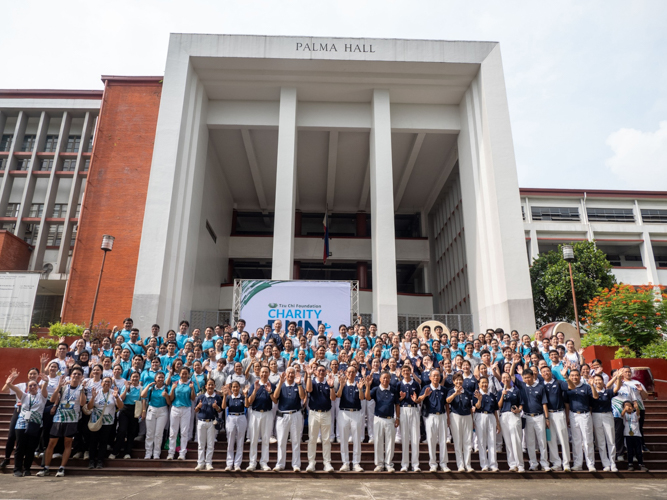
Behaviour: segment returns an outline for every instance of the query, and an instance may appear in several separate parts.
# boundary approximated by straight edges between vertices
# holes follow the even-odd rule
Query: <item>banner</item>
[[[4,272],[0,274],[0,329],[13,335],[20,336],[27,336],[30,330],[33,308],[38,285],[40,278],[40,273],[12,273]]]
[[[283,330],[287,331],[287,323],[294,321],[306,331],[311,330],[316,332],[320,323],[325,325],[327,335],[331,333],[336,337],[339,324],[351,324],[351,283],[342,281],[291,281],[245,280],[241,282],[240,317],[246,321],[247,331],[253,331],[267,324],[272,325],[277,319],[283,322]]]

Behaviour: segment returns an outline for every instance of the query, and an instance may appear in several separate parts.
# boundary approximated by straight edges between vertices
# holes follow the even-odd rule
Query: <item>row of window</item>
[[[69,135],[65,147],[65,152],[79,152],[81,145],[81,135]],[[24,134],[20,150],[22,152],[32,152],[36,144],[36,134]],[[55,152],[58,140],[58,135],[47,135],[44,146],[43,152]],[[6,152],[10,151],[13,140],[13,134],[3,134],[0,140],[0,152]],[[92,152],[93,140],[92,135],[88,142],[86,152]]]
[[[51,217],[55,218],[64,218],[66,215],[68,204],[64,203],[65,204],[54,204],[54,205]],[[27,217],[42,217],[43,213],[44,205],[43,203],[32,203]],[[18,217],[21,203],[9,203],[5,211],[5,217]],[[78,204],[76,210],[75,217],[79,216],[81,204]]]
[[[53,171],[54,159],[40,159],[37,171]],[[64,159],[60,171],[72,172],[75,171],[76,163],[76,159]],[[16,167],[12,170],[27,171],[30,169],[31,161],[30,159],[17,159]],[[0,170],[7,170],[8,159],[3,157],[0,161]],[[82,171],[87,172],[90,166],[90,158],[85,158]]]
[[[532,220],[537,221],[580,221],[579,207],[531,207],[531,212]],[[589,222],[635,222],[635,217],[632,209],[618,208],[587,208],[586,211]],[[667,223],[667,209],[641,209],[642,222],[646,223]],[[525,213],[523,217],[525,221]]]
[[[46,245],[48,247],[58,247],[61,245],[64,228],[64,224],[49,224]],[[36,244],[40,229],[40,224],[27,224],[23,239],[29,244],[34,245]],[[0,228],[1,229],[13,232],[17,224],[13,222],[4,222]],[[73,247],[75,243],[78,225],[73,225],[72,234],[70,242],[70,247]]]

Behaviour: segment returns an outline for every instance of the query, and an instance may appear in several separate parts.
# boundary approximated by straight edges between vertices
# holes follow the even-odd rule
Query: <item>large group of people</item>
[[[478,453],[481,472],[498,472],[498,452],[504,448],[510,472],[525,472],[525,452],[530,471],[596,471],[594,445],[599,453],[603,471],[616,471],[627,449],[627,468],[646,470],[643,460],[644,385],[633,379],[629,366],[606,375],[598,359],[587,364],[573,342],[560,333],[548,338],[490,329],[481,334],[452,330],[449,334],[439,327],[380,334],[375,324],[342,325],[336,330],[303,331],[296,323],[277,320],[248,333],[245,321],[191,330],[186,320],[162,337],[158,324],[144,340],[130,318],[125,318],[122,328],[98,339],[88,330],[71,344],[62,337],[53,360],[43,356],[24,382],[17,383],[22,374],[12,369],[4,387],[17,397],[2,467],[7,467],[15,446],[14,475],[29,476],[34,458],[42,461],[38,476],[48,476],[54,456],[61,459],[56,476],[63,476],[70,456],[87,460],[89,469],[103,469],[105,459],[131,458],[135,441],[144,441],[144,460],[160,459],[164,448],[167,460],[185,460],[189,443],[195,440],[198,452],[196,470],[212,470],[214,446],[221,433],[227,434],[226,470],[241,471],[244,444],[250,443],[249,462],[244,470],[283,471],[287,466],[287,445],[291,445],[291,469],[301,471],[301,442],[307,441],[307,473],[317,470],[317,446],[321,443],[323,471],[332,472],[332,443],[338,443],[342,471],[362,472],[361,442],[373,443],[375,472],[420,471],[419,444],[428,445],[428,471],[473,472],[471,453]],[[277,461],[270,466],[269,444],[277,444]],[[446,444],[452,443],[456,454],[450,462]],[[394,457],[397,442],[401,456]]]

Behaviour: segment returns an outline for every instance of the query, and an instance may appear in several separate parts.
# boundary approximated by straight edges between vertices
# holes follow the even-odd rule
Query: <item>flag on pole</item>
[[[329,255],[329,234],[328,215],[326,211],[323,221],[324,231],[324,240],[323,259],[323,263],[326,263],[327,259]]]

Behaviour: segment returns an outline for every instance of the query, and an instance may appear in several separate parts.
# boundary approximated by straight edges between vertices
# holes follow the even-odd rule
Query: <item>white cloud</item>
[[[636,129],[622,128],[614,132],[607,138],[606,143],[612,150],[614,155],[605,161],[606,166],[629,188],[635,188],[640,187],[646,189],[649,185],[651,190],[667,190],[667,121],[662,121],[655,132],[644,132]]]

